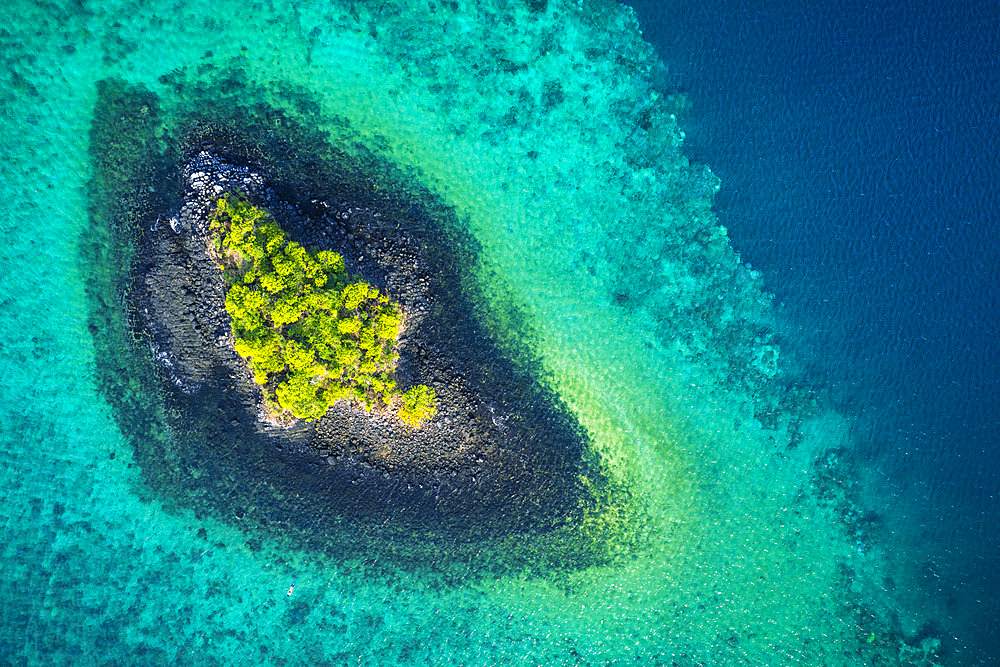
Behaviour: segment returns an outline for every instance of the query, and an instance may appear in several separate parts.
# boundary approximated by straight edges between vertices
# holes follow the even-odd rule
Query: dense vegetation
[[[257,383],[262,386],[270,410],[310,421],[322,416],[337,399],[355,400],[367,409],[390,406],[398,410],[399,419],[416,429],[435,414],[435,391],[419,384],[402,393],[397,388],[393,373],[398,356],[395,349],[402,318],[398,306],[373,286],[347,274],[342,256],[329,250],[311,252],[289,239],[269,214],[237,195],[228,194],[219,199],[211,221],[214,243],[228,287],[224,306],[231,318],[236,350],[251,366]]]

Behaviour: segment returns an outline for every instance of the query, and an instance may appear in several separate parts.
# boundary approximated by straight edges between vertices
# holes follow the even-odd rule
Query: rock
[[[278,188],[258,166],[234,163],[219,147],[207,146],[193,152],[183,167],[183,200],[167,226],[144,227],[146,266],[133,296],[139,327],[149,332],[154,356],[167,384],[177,392],[172,400],[181,414],[173,426],[224,451],[251,451],[260,447],[301,458],[316,476],[315,462],[332,475],[350,477],[351,492],[330,502],[348,514],[393,512],[399,519],[438,516],[440,520],[463,522],[486,520],[510,526],[550,525],[579,506],[577,475],[582,468],[586,442],[582,430],[565,408],[526,371],[507,360],[478,322],[454,267],[464,265],[431,220],[406,210],[393,211],[387,202],[374,202],[369,195],[335,184],[340,204],[307,192],[300,201],[283,201]],[[368,413],[356,405],[338,402],[319,421],[275,424],[264,415],[261,393],[244,361],[233,351],[222,274],[209,255],[209,220],[217,195],[237,189],[268,209],[290,237],[307,247],[332,249],[342,254],[349,272],[358,274],[400,303],[406,315],[406,329],[399,343],[399,384],[427,384],[438,394],[438,415],[415,432],[386,411]],[[433,319],[428,313],[430,303],[442,305]],[[447,478],[449,491],[441,493],[439,484]],[[509,503],[512,498],[532,498],[531,502]]]

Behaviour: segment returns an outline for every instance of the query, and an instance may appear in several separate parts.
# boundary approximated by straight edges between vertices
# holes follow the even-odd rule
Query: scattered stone
[[[431,221],[408,210],[396,214],[345,187],[341,197],[330,199],[302,193],[300,202],[271,182],[262,169],[228,156],[224,147],[205,145],[191,152],[182,169],[182,201],[175,212],[158,212],[170,225],[145,225],[143,274],[132,296],[137,328],[148,333],[154,358],[172,389],[181,418],[174,421],[175,428],[197,431],[224,450],[247,451],[247,443],[257,443],[342,475],[354,489],[344,500],[352,513],[410,513],[469,521],[484,516],[523,526],[550,525],[579,506],[578,476],[586,466],[584,432],[555,397],[526,370],[507,360],[477,321],[454,266],[457,262]],[[340,400],[321,419],[274,424],[264,412],[262,394],[244,360],[236,354],[224,302],[225,288],[222,272],[210,257],[208,223],[219,194],[241,190],[255,205],[268,209],[289,237],[304,246],[340,252],[350,273],[358,275],[400,303],[408,318],[397,348],[400,358],[396,374],[401,389],[420,383],[433,388],[437,396],[437,415],[417,430],[407,427],[389,410],[366,412],[361,406]]]

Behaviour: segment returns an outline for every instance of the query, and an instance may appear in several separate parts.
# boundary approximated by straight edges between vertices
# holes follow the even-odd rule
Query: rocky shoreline
[[[145,334],[172,411],[170,428],[181,439],[202,441],[220,456],[283,456],[307,477],[297,488],[323,488],[324,506],[349,517],[413,519],[422,523],[476,525],[486,522],[508,530],[560,525],[576,512],[587,495],[580,476],[600,477],[588,462],[586,436],[565,407],[526,370],[509,361],[478,321],[461,285],[460,264],[432,219],[415,207],[395,206],[345,184],[332,184],[332,194],[299,193],[273,179],[265,169],[221,144],[203,143],[189,150],[180,168],[180,205],[175,210],[150,213],[144,224],[130,298],[133,330]],[[208,222],[216,197],[235,190],[243,191],[254,204],[268,209],[290,237],[306,247],[333,250],[343,255],[349,273],[359,275],[401,304],[407,321],[399,341],[397,377],[401,387],[425,383],[437,393],[438,414],[416,432],[393,416],[339,401],[317,422],[277,425],[264,414],[262,396],[244,360],[235,353],[224,301],[224,278],[208,252]]]

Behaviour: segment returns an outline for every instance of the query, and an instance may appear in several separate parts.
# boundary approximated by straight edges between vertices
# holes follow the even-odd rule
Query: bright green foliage
[[[368,409],[401,403],[398,414],[402,421],[416,429],[435,414],[434,391],[422,385],[411,387],[404,395],[395,388],[394,369],[398,356],[394,349],[402,320],[398,307],[371,285],[347,274],[342,256],[330,251],[311,252],[290,240],[267,212],[231,193],[219,199],[211,223],[216,248],[220,256],[227,284],[225,307],[231,319],[237,353],[248,361],[272,408],[309,421],[320,417],[339,399],[356,400]]]
[[[435,413],[435,394],[432,388],[421,385],[414,385],[402,395],[403,404],[398,413],[401,420],[405,423],[416,428]]]

